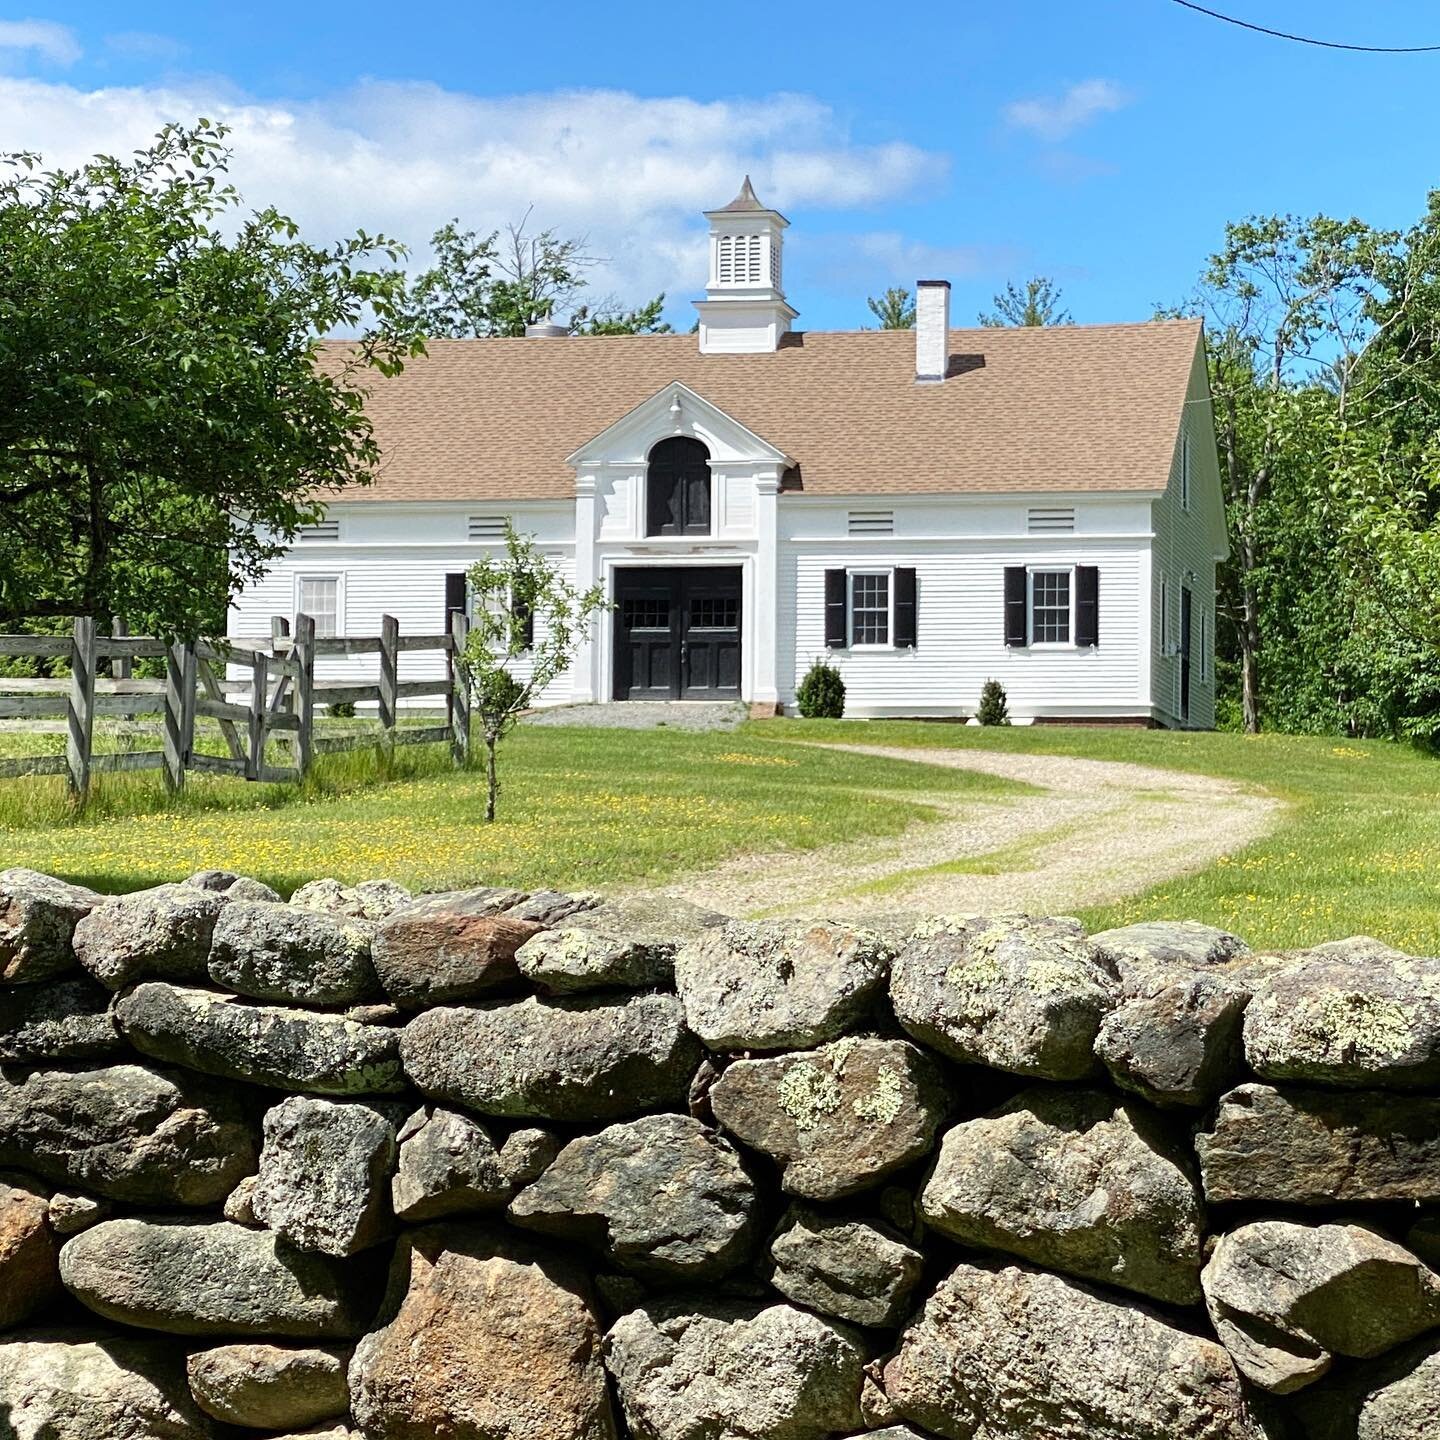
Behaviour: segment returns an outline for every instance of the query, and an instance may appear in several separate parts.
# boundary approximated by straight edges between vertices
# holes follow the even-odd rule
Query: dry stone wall
[[[836,923],[739,923],[689,905],[494,888],[415,898],[391,884],[305,886],[287,902],[254,880],[213,872],[118,900],[14,869],[0,879],[0,1440],[222,1440],[261,1434],[353,1440],[917,1440],[1437,1440],[1440,1408],[1440,966],[1359,938],[1291,955],[1253,955],[1238,938],[1194,923],[1148,924],[1087,936],[1075,921],[1010,915],[895,922],[870,931]]]

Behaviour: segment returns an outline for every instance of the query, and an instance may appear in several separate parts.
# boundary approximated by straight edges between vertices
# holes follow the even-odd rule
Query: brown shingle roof
[[[1148,490],[1166,483],[1201,327],[1195,320],[1128,325],[951,331],[951,376],[942,385],[914,383],[914,335],[909,331],[798,332],[768,354],[700,355],[695,335],[435,341],[397,377],[371,379],[367,406],[386,456],[377,484],[344,497],[376,501],[548,499],[574,496],[574,477],[564,458],[672,380],[680,380],[798,462],[800,486],[807,495]]]

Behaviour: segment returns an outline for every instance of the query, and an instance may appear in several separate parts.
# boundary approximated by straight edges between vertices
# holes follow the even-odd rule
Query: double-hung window
[[[1072,636],[1071,610],[1072,596],[1072,572],[1068,569],[1037,569],[1030,572],[1030,606],[1031,628],[1030,641],[1031,645],[1070,644]]]
[[[340,632],[340,581],[337,575],[302,575],[297,578],[296,591],[296,613],[309,615],[314,619],[316,638],[336,637]]]
[[[850,646],[889,646],[891,636],[891,574],[887,572],[851,572],[850,577]]]

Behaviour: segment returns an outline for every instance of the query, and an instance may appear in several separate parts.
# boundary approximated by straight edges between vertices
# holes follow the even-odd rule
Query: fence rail
[[[384,615],[379,637],[315,637],[313,617],[275,618],[269,642],[252,636],[185,640],[129,635],[117,621],[110,636],[100,637],[93,617],[77,617],[70,637],[0,634],[0,656],[69,660],[69,676],[44,679],[0,679],[0,719],[64,719],[66,753],[0,759],[0,779],[64,773],[73,794],[84,799],[94,773],[160,769],[171,792],[184,788],[186,771],[238,776],[251,781],[281,782],[303,780],[317,754],[373,747],[447,742],[457,766],[469,757],[469,695],[457,659],[466,644],[466,620],[456,613],[447,632],[402,636],[397,619]],[[163,716],[161,749],[95,753],[95,717]],[[374,702],[381,732],[316,737],[315,707]],[[378,655],[379,680],[315,680],[318,657]],[[428,697],[444,699],[445,724],[399,729],[398,701]],[[400,679],[400,656],[425,651],[445,654],[443,678]],[[228,754],[214,756],[194,749],[196,717],[216,720]],[[135,660],[164,659],[164,679],[131,679]],[[109,663],[109,678],[96,674],[101,661]]]

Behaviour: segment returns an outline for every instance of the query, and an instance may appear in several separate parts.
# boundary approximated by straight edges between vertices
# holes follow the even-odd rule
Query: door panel
[[[676,631],[677,599],[670,585],[650,583],[631,584],[621,591],[617,585],[615,698],[672,699],[678,691],[679,647]]]
[[[741,573],[738,569],[696,569],[685,576],[684,631],[681,650],[684,656],[683,698],[699,699],[739,699],[740,675]]]
[[[668,569],[629,569],[616,572],[615,653],[613,692],[615,699],[657,700],[680,699],[738,699],[740,694],[742,573],[738,567],[697,567]]]

